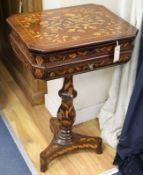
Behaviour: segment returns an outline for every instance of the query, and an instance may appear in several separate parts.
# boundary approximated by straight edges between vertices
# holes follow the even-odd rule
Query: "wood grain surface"
[[[36,80],[33,79],[33,77],[24,64],[20,61],[17,58],[13,52],[9,43],[9,35],[10,31],[7,23],[6,22],[6,18],[14,14],[17,14],[19,9],[19,0],[5,0],[0,2],[0,46],[2,46],[1,52],[3,56],[3,57],[0,58],[6,66],[18,84],[27,96],[29,100],[33,105],[42,104],[44,103],[44,96],[46,92],[47,94],[47,83],[42,81]],[[42,10],[42,8],[40,9],[41,3],[42,5],[42,0],[23,0],[23,11],[25,12],[30,10],[31,11]]]
[[[69,7],[32,13],[27,13],[19,15],[15,15],[9,18],[8,22],[11,26],[18,34],[30,50],[44,52],[48,52],[66,49],[98,43],[103,43],[116,40],[121,40],[125,38],[131,38],[135,36],[137,31],[134,27],[129,24],[119,17],[114,14],[103,6],[88,4],[89,5],[84,5],[72,7]]]

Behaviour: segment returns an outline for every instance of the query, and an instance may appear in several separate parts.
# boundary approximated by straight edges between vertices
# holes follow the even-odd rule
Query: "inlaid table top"
[[[47,52],[57,51],[66,49],[79,47],[87,45],[99,43],[103,43],[114,40],[120,40],[126,38],[135,37],[137,30],[122,19],[120,18],[104,7],[99,5],[88,4],[86,5],[76,6],[45,11],[32,13],[26,13],[19,15],[14,15],[8,19],[8,22],[11,26],[17,33],[29,49],[33,51]]]

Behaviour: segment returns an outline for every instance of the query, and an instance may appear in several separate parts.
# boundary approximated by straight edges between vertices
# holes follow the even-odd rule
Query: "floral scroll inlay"
[[[21,26],[22,30],[29,36],[26,40],[31,46],[33,45],[37,47],[37,48],[41,48],[49,50],[53,49],[66,47],[66,45],[73,46],[85,43],[92,42],[96,42],[107,39],[112,38],[120,37],[129,36],[136,32],[135,28],[132,27],[127,23],[102,6],[94,5],[84,5],[75,7],[65,8],[47,11],[23,14],[18,16],[16,15],[13,17],[18,25]]]
[[[42,65],[44,62],[43,58],[40,56],[36,56],[35,60],[36,58],[36,62],[38,65]]]
[[[37,68],[36,67],[34,75],[38,78],[42,78],[44,74],[44,70]]]

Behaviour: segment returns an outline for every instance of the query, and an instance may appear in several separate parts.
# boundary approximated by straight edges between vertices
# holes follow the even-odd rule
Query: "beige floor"
[[[50,115],[43,105],[33,107],[28,101],[18,86],[2,64],[0,62],[0,106],[9,124],[12,128],[16,136],[22,144],[28,156],[37,170],[38,175],[44,174],[45,175],[97,175],[102,172],[109,169],[113,168],[112,162],[114,157],[115,151],[110,147],[104,144],[104,154],[100,155],[95,154],[97,153],[84,151],[64,156],[55,160],[51,163],[47,172],[45,173],[39,173],[39,153],[45,148],[46,148],[52,138],[52,135],[49,128],[49,121]],[[93,120],[79,125],[74,127],[74,130],[80,133],[83,133],[91,135],[99,135],[99,130],[97,121]]]

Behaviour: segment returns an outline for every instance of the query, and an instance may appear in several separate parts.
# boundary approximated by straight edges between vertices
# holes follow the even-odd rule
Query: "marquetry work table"
[[[62,100],[61,105],[57,113],[57,118],[51,118],[50,126],[51,130],[54,134],[53,140],[52,140],[50,145],[40,154],[41,166],[41,171],[46,171],[50,162],[56,158],[72,151],[84,149],[91,149],[100,155],[102,152],[102,138],[86,136],[72,132],[72,128],[75,118],[75,110],[73,104],[73,99],[78,95],[73,85],[73,75],[87,72],[106,67],[121,64],[127,62],[131,57],[133,46],[133,42],[138,30],[114,14],[104,7],[98,5],[88,4],[86,5],[76,6],[72,7],[50,10],[39,12],[19,14],[9,17],[7,20],[11,28],[10,41],[13,49],[18,58],[25,63],[28,69],[33,74],[34,78],[47,81],[62,77],[64,78],[63,88],[58,92]],[[120,46],[120,54],[117,52],[118,58],[115,60],[114,52],[117,45]]]

